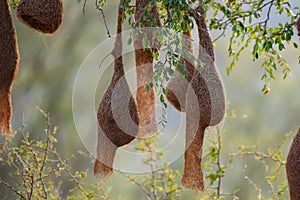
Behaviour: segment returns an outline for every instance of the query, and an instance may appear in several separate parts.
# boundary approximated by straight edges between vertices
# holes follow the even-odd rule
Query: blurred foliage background
[[[65,13],[62,27],[53,35],[44,35],[28,28],[16,19],[14,20],[17,32],[21,59],[18,77],[13,86],[13,127],[17,130],[21,127],[23,117],[26,130],[38,138],[44,127],[44,119],[36,108],[37,106],[50,113],[53,125],[58,126],[58,150],[65,158],[79,151],[87,152],[79,138],[74,124],[72,112],[72,91],[77,71],[85,58],[96,45],[108,38],[103,21],[99,11],[95,9],[93,1],[88,1],[84,13],[82,12],[83,2],[71,1],[63,1]],[[272,83],[271,91],[266,95],[262,94],[261,89],[264,84],[260,79],[263,71],[260,67],[261,63],[252,61],[250,50],[244,52],[230,76],[226,76],[226,67],[229,63],[227,50],[228,44],[227,39],[223,37],[216,42],[215,51],[217,65],[225,86],[228,108],[228,115],[224,124],[226,133],[223,139],[222,156],[226,157],[228,153],[235,152],[240,145],[258,145],[259,150],[263,151],[277,146],[285,133],[290,132],[294,133],[300,124],[300,96],[298,92],[300,80],[300,68],[297,58],[300,52],[288,46],[283,54],[290,64],[292,75],[285,80],[279,79]],[[243,177],[248,176],[253,182],[258,183],[265,193],[270,192],[264,178],[266,174],[260,165],[250,159],[235,160],[232,168],[225,175],[222,186],[224,192],[240,188],[238,195],[243,200],[256,198],[256,192]],[[111,187],[111,199],[146,199],[141,190],[136,186],[127,182],[126,177],[118,172],[106,183]],[[88,175],[90,183],[97,183],[92,173],[93,165],[91,159],[79,156],[72,160],[72,166],[79,170],[88,169]],[[105,8],[105,12],[109,30],[114,34],[116,22],[117,5],[115,1],[110,1]],[[175,131],[173,127],[182,119],[181,114],[168,105],[168,125],[165,131],[167,135]],[[98,101],[109,83],[112,69],[105,72],[109,75],[99,83],[99,92],[95,95]],[[0,193],[4,199],[15,199],[9,195],[7,188],[0,186]],[[197,199],[196,195],[189,191],[185,191],[181,199]],[[183,159],[181,158],[171,165],[175,169],[182,169]],[[61,187],[64,192],[63,197],[72,187],[71,183],[63,183]],[[127,56],[125,60],[129,64],[126,70],[135,65],[132,56]],[[1,177],[7,177],[6,170],[1,166]],[[290,138],[284,148],[286,154],[290,142]],[[217,33],[211,32],[212,38],[216,37]],[[294,36],[293,41],[299,42],[298,38]],[[291,3],[300,4],[296,0]],[[85,134],[97,134],[88,132]],[[184,127],[181,133],[184,134]],[[276,15],[272,16],[276,20]]]

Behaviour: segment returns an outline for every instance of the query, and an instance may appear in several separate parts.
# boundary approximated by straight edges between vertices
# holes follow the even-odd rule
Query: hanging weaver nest
[[[62,22],[63,12],[63,8],[62,1],[60,0],[21,0],[17,8],[17,16],[20,21],[32,28],[43,33],[49,33],[49,34],[53,33],[58,29]]]
[[[103,97],[99,105],[97,117],[98,121],[98,132],[97,155],[97,159],[94,165],[94,174],[102,180],[113,173],[113,164],[115,155],[117,148],[127,144],[134,140],[138,132],[138,123],[139,125],[137,107],[125,77],[122,56],[122,23],[123,9],[119,6],[117,29],[117,35],[112,53],[114,57],[114,72],[112,80]]]
[[[222,84],[214,64],[214,55],[212,42],[207,29],[204,16],[204,9],[200,6],[198,11],[192,14],[198,27],[199,47],[199,52],[198,59],[202,61],[203,66],[198,66],[197,70],[192,78],[190,86],[187,91],[186,108],[186,147],[184,171],[182,181],[183,186],[198,191],[204,191],[204,186],[203,175],[201,167],[203,141],[205,128],[218,124],[223,119],[225,112],[225,98]],[[198,104],[199,112],[194,106]],[[194,93],[196,99],[191,97]],[[196,116],[200,114],[200,116]]]
[[[298,132],[294,138],[289,151],[286,162],[286,171],[288,182],[290,194],[290,199],[293,200],[299,200],[300,198],[300,130],[299,128]]]

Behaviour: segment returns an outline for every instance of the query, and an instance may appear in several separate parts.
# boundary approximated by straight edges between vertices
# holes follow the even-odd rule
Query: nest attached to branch
[[[202,153],[202,149],[205,129],[209,126],[217,125],[223,119],[225,112],[225,99],[223,87],[214,63],[214,55],[212,42],[205,22],[204,10],[201,6],[193,13],[191,13],[195,20],[198,28],[199,44],[199,52],[198,59],[200,59],[203,65],[198,67],[192,79],[187,92],[186,107],[186,147],[184,171],[182,181],[183,186],[196,191],[204,191],[204,186],[203,175],[201,167]],[[195,105],[198,105],[199,110],[195,109]]]
[[[104,95],[99,105],[97,117],[98,121],[98,133],[97,154],[97,158],[94,165],[94,174],[102,180],[107,177],[113,174],[113,165],[116,149],[133,141],[138,133],[138,124],[139,126],[137,107],[125,77],[122,56],[122,24],[123,8],[119,7],[117,27],[117,35],[112,53],[115,59],[114,62],[114,73],[111,82]]]
[[[53,34],[60,26],[62,22],[63,12],[63,5],[61,0],[21,0],[17,8],[17,16],[20,21],[25,24],[31,28],[32,28],[43,33]]]

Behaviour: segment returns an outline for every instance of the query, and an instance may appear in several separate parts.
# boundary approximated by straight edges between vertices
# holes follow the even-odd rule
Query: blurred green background
[[[94,8],[94,1],[88,1],[84,15],[82,11],[83,2],[71,1],[64,1],[64,8],[65,12],[62,27],[53,35],[44,35],[30,29],[21,23],[15,18],[15,24],[17,32],[21,59],[18,77],[13,86],[13,128],[18,129],[22,124],[23,115],[26,129],[38,138],[45,126],[44,118],[36,108],[37,106],[50,113],[53,125],[58,126],[58,150],[65,158],[78,151],[87,151],[81,142],[74,124],[72,112],[72,92],[76,74],[82,62],[92,49],[108,37],[99,11]],[[243,53],[239,62],[229,77],[224,70],[230,61],[227,56],[227,43],[226,38],[221,38],[216,43],[215,51],[216,55],[216,62],[224,83],[228,105],[228,111],[234,110],[237,116],[236,118],[227,118],[223,126],[227,131],[224,137],[224,144],[222,150],[222,154],[225,158],[228,153],[235,152],[240,145],[258,145],[260,151],[264,151],[268,148],[274,148],[279,144],[284,134],[291,131],[294,133],[300,124],[300,95],[298,94],[300,81],[300,69],[297,59],[300,52],[289,45],[282,55],[289,61],[293,74],[286,80],[281,79],[280,68],[276,81],[272,82],[271,92],[264,96],[261,91],[264,83],[260,79],[263,72],[259,62],[252,62],[250,50]],[[268,186],[264,178],[265,174],[255,160],[235,160],[233,169],[229,170],[224,179],[222,186],[224,192],[230,192],[236,188],[240,188],[238,195],[243,200],[256,198],[256,191],[243,177],[248,176],[263,189],[264,194],[270,193]],[[112,188],[111,199],[147,199],[137,186],[127,182],[124,176],[117,172],[107,183]],[[104,10],[109,30],[114,34],[116,22],[117,2],[109,2]],[[166,134],[176,131],[178,122],[182,119],[179,113],[169,106],[168,111],[168,125],[166,129]],[[74,159],[72,165],[77,169],[88,169],[90,182],[95,183],[92,173],[93,165],[90,159],[79,157]],[[96,99],[98,101],[109,83],[112,72],[112,68],[106,71],[107,75],[99,84]],[[127,71],[133,66],[133,57],[130,55],[125,58]],[[182,169],[183,159],[181,158],[172,164],[173,169]],[[197,199],[193,193],[186,191],[181,199]],[[62,183],[63,197],[72,186]],[[1,186],[0,193],[7,199],[13,198],[6,195],[8,191]],[[287,152],[290,139],[284,148]],[[217,36],[217,33],[211,32],[212,37]],[[295,35],[293,41],[299,41]],[[184,126],[181,132],[184,136]],[[296,0],[291,2],[297,5]],[[97,134],[88,132],[85,134]],[[88,119],[84,119],[88,124]]]

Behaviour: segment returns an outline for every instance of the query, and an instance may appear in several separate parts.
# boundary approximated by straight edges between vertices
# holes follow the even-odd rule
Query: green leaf
[[[294,42],[294,44],[293,42],[294,48],[298,48],[298,44]]]
[[[282,42],[279,46],[279,50],[282,51],[284,49],[285,49],[284,43],[283,45]]]

